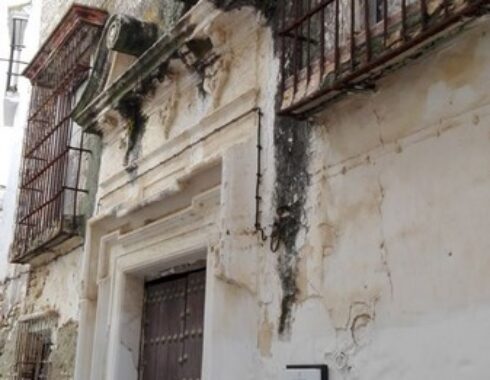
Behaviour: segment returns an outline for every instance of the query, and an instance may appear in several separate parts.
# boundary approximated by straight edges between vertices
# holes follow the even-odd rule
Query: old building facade
[[[19,318],[23,312],[26,285],[28,280],[28,272],[24,266],[9,264],[9,246],[12,240],[15,222],[16,200],[24,127],[29,106],[29,81],[20,75],[26,64],[35,54],[39,46],[39,38],[41,7],[41,1],[17,0],[1,1],[0,8],[0,164],[0,204],[0,358],[0,378],[12,378],[12,370],[14,359],[16,332],[15,327]]]
[[[15,233],[11,242],[10,261],[22,268],[14,302],[7,307],[3,296],[0,378],[25,379],[307,379],[332,379],[485,379],[490,340],[489,247],[490,149],[490,42],[489,3],[483,0],[319,1],[177,1],[88,0],[81,2],[46,0],[40,2],[41,47],[23,72],[32,84],[20,173]]]

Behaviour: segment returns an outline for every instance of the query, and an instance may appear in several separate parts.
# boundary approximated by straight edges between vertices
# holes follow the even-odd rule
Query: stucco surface
[[[134,167],[126,168],[124,159],[128,143],[128,122],[113,110],[106,115],[111,125],[103,130],[99,188],[94,217],[88,224],[85,245],[34,271],[28,282],[27,313],[53,308],[59,312],[59,340],[73,348],[77,328],[80,332],[77,350],[80,360],[76,378],[85,380],[89,371],[97,378],[135,379],[137,372],[141,285],[173,263],[196,258],[188,252],[198,247],[208,265],[208,281],[203,379],[278,380],[284,378],[286,364],[328,363],[332,380],[377,379],[486,379],[490,334],[490,258],[489,212],[490,196],[490,83],[490,29],[488,18],[428,51],[422,57],[382,78],[373,93],[351,94],[330,105],[297,128],[309,128],[308,133],[291,133],[291,139],[275,139],[279,125],[275,115],[279,62],[274,53],[273,34],[265,19],[250,7],[216,14],[197,37],[211,39],[213,59],[201,71],[183,64],[181,59],[171,59],[165,79],[145,95],[141,111],[146,118]],[[298,232],[288,243],[295,249],[288,251],[283,243],[272,253],[269,240],[263,241],[254,229],[256,214],[257,144],[262,148],[259,220],[270,236],[280,199],[302,200]],[[278,149],[303,143],[301,186],[276,186],[278,177],[293,174],[275,170]],[[150,20],[162,20],[158,2],[110,1],[96,4]],[[135,60],[116,55],[113,73],[122,73]],[[294,289],[291,303],[284,303],[284,277]],[[60,13],[68,3],[46,2],[45,15],[56,8]],[[64,373],[73,365],[72,352],[61,360]],[[261,140],[257,141],[259,119],[262,126]],[[278,195],[279,188],[293,193]],[[286,307],[288,323],[283,322]]]
[[[246,8],[221,17],[208,29],[208,35],[226,35],[229,45],[219,51],[232,62],[210,77],[223,82],[222,97],[218,107],[199,92],[200,77],[174,62],[171,77],[158,87],[143,109],[149,116],[143,136],[137,178],[123,172],[124,122],[120,120],[104,141],[101,177],[100,210],[121,210],[129,203],[146,205],[147,196],[161,192],[156,204],[165,204],[165,194],[180,194],[187,182],[215,160],[222,162],[218,241],[209,244],[208,263],[213,286],[207,318],[211,321],[205,342],[204,379],[283,379],[286,364],[328,363],[333,379],[374,379],[453,378],[484,379],[488,336],[488,273],[490,263],[485,254],[490,247],[486,226],[490,223],[485,206],[490,202],[488,71],[490,39],[488,22],[482,22],[379,81],[376,92],[346,96],[307,122],[311,130],[306,153],[308,177],[301,227],[294,243],[298,255],[278,266],[278,255],[285,254],[283,245],[276,254],[255,233],[256,125],[251,118],[192,147],[191,152],[168,159],[146,177],[144,169],[175,144],[194,141],[212,125],[218,125],[241,106],[252,88],[257,94],[255,102],[263,110],[261,211],[260,218],[269,234],[278,204],[275,184],[274,161],[274,108],[278,62],[274,56],[270,31]],[[294,266],[295,299],[291,306],[291,319],[285,331],[281,331],[284,265]],[[135,220],[132,234],[147,234]],[[231,19],[241,19],[240,26],[230,30]]]
[[[403,68],[380,81],[376,93],[352,96],[332,105],[313,121],[310,156],[311,185],[306,206],[306,228],[297,241],[300,253],[297,282],[299,294],[288,343],[267,338],[266,367],[274,368],[279,357],[282,363],[326,361],[331,365],[334,379],[485,378],[483,353],[488,351],[488,274],[490,262],[486,257],[490,244],[486,228],[490,221],[485,206],[490,202],[489,131],[488,85],[490,78],[483,68],[489,60],[488,22],[483,24],[426,55],[423,59]],[[279,379],[278,373],[270,369],[261,376]],[[269,307],[264,323],[276,318]],[[265,339],[262,334],[258,341],[261,348]]]

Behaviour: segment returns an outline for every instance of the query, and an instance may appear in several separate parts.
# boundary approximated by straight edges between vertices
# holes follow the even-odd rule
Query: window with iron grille
[[[18,88],[18,79],[21,74],[21,65],[26,64],[20,60],[24,46],[24,37],[28,19],[24,17],[12,16],[10,24],[10,54],[8,62],[7,81],[7,86],[6,88],[7,92],[17,92]]]
[[[71,114],[90,71],[91,58],[106,17],[106,13],[92,8],[74,5],[27,68],[25,74],[32,82],[32,91],[28,122],[25,134],[15,237],[11,252],[11,261],[23,263],[28,261],[44,248],[49,248],[79,234],[83,219],[81,206],[88,191],[85,185],[91,152],[87,142],[87,137],[81,128],[72,121]]]
[[[451,30],[489,11],[488,0],[287,0],[281,0],[278,13],[278,35],[281,63],[281,91],[282,95],[281,114],[296,115],[311,111],[342,93],[371,86],[370,81],[380,75],[383,69],[428,43],[444,31]]]
[[[50,357],[52,349],[52,331],[56,324],[57,319],[55,315],[48,315],[19,322],[17,336],[15,358],[16,359],[13,380],[37,380],[50,379]]]

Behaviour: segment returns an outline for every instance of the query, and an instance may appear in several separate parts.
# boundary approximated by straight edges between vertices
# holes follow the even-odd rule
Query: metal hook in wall
[[[276,221],[273,226],[273,230],[270,237],[270,250],[275,253],[279,250],[281,240],[280,238],[279,229],[279,225]]]

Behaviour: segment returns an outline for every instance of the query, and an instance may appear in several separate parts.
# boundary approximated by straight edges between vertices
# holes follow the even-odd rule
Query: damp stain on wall
[[[282,294],[281,306],[278,330],[279,334],[283,334],[289,330],[292,318],[293,308],[298,296],[297,276],[298,272],[298,257],[297,238],[301,228],[306,228],[305,222],[305,209],[307,189],[310,182],[310,177],[308,170],[311,127],[305,122],[290,118],[278,117],[275,124],[274,139],[275,146],[276,178],[274,196],[275,194],[276,214],[273,235],[277,242],[278,254],[278,274],[281,282]]]

